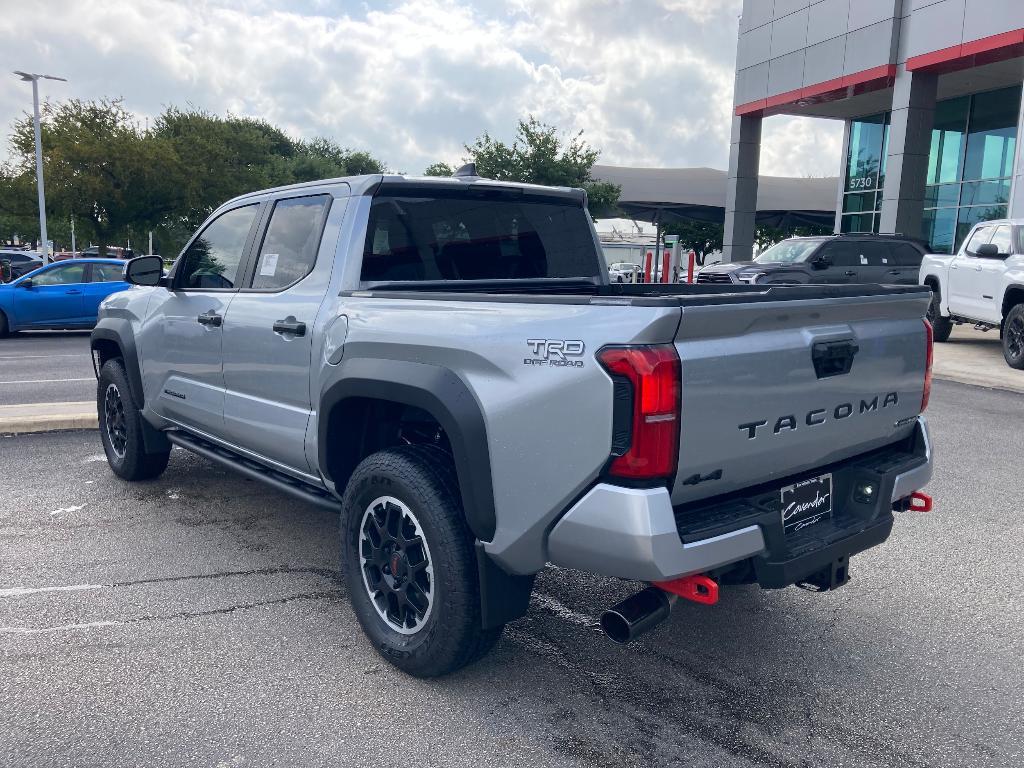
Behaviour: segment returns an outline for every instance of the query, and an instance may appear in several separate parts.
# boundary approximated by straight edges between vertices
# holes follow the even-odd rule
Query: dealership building
[[[758,209],[758,174],[762,121],[772,115],[800,115],[844,120],[843,157],[837,157],[836,231],[898,233],[924,238],[936,252],[952,252],[976,221],[1024,214],[1024,162],[1018,140],[1024,122],[1021,96],[1024,79],[1024,0],[744,0],[739,32],[734,109],[725,209],[725,258],[735,260],[750,258]]]

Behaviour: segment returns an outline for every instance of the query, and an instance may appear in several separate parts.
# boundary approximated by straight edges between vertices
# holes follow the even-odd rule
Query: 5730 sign
[[[872,175],[862,177],[850,178],[848,184],[850,190],[866,190],[875,188],[875,177]]]

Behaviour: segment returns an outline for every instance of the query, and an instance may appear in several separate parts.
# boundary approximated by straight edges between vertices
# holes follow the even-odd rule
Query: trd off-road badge
[[[524,365],[559,367],[570,367],[581,368],[584,364],[580,358],[584,355],[585,347],[584,342],[580,340],[544,339],[528,339],[526,342],[531,351],[532,357],[524,358]]]

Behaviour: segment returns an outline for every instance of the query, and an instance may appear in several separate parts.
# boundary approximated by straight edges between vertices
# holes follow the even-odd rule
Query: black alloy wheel
[[[110,446],[119,458],[124,458],[126,451],[128,439],[124,404],[121,394],[116,384],[112,382],[105,388],[104,403],[105,425]]]
[[[392,630],[405,635],[414,634],[424,626],[430,616],[433,605],[434,576],[429,549],[419,522],[408,506],[394,496],[382,496],[372,501],[364,512],[360,528],[359,554],[364,586],[379,616]]]

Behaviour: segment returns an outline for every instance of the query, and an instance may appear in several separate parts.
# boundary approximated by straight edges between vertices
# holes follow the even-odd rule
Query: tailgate
[[[920,408],[926,362],[926,334],[922,320],[928,304],[928,292],[790,301],[685,307],[675,343],[682,363],[682,398],[679,467],[671,493],[675,505],[766,483],[877,448],[909,434]],[[856,346],[849,372],[842,373],[844,360]]]

